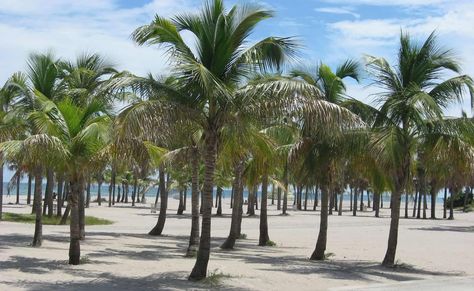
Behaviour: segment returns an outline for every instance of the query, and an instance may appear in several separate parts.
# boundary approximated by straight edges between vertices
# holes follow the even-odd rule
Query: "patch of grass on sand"
[[[327,252],[329,253],[325,253],[324,258],[324,260],[327,260],[334,256],[335,256],[335,254],[331,252]]]
[[[210,271],[208,275],[205,279],[201,281],[203,283],[211,286],[214,287],[220,286],[222,283],[223,279],[232,277],[228,274],[226,274],[221,272],[217,269],[213,271]]]
[[[239,237],[239,239],[247,239],[247,234],[243,233],[241,233]]]
[[[270,240],[266,242],[266,246],[273,247],[277,245],[274,241]]]
[[[35,223],[35,214],[29,214],[9,213],[7,212],[3,214],[2,220],[4,221],[24,223]],[[105,219],[99,218],[92,216],[85,216],[85,225],[109,225],[115,222]],[[62,217],[52,216],[53,217],[43,216],[42,219],[42,223],[45,225],[58,225]],[[69,217],[66,224],[69,224]]]

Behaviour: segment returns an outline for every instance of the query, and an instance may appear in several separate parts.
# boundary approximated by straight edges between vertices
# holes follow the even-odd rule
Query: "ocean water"
[[[152,187],[144,194],[148,201],[151,198],[155,199],[157,191],[157,187]],[[28,191],[28,183],[20,183],[20,196],[26,196]],[[101,197],[108,199],[108,194],[109,188],[108,184],[103,184],[101,188]],[[91,196],[93,200],[96,197],[98,192],[98,185],[92,183],[91,188]],[[230,198],[231,196],[231,189],[223,189],[223,199]],[[437,199],[437,203],[443,203],[444,191],[439,191]],[[170,190],[170,198],[177,198],[179,193],[175,190]],[[8,183],[3,183],[3,191],[4,195],[8,195]],[[383,201],[389,203],[390,201],[390,196],[386,193],[383,197]],[[349,201],[350,197],[350,193],[346,192],[343,196],[344,201]],[[16,186],[9,190],[11,196],[16,196]],[[307,198],[312,202],[314,198],[314,194],[310,193]],[[244,201],[248,196],[248,191],[244,189]],[[133,189],[131,185],[129,191],[129,196],[131,196]],[[290,195],[289,199],[292,200],[292,188],[290,188]],[[188,188],[188,197],[189,199],[192,191]],[[367,201],[367,196],[364,192],[364,198],[365,204]],[[431,201],[429,194],[427,198],[428,205]],[[268,194],[270,199],[271,195],[271,189],[269,189]],[[43,186],[43,194],[45,190],[45,183],[41,186]],[[214,190],[213,196],[214,198],[216,194],[216,190]],[[55,193],[57,190],[57,186],[55,186],[54,191]],[[404,202],[405,196],[402,197],[402,202]],[[262,192],[258,191],[258,195],[260,196]],[[409,197],[411,203],[412,199],[413,198]],[[448,190],[448,192],[448,198],[450,195]],[[33,185],[32,186],[32,192],[33,190]],[[116,192],[117,195],[117,189]],[[360,204],[360,198],[359,201]]]

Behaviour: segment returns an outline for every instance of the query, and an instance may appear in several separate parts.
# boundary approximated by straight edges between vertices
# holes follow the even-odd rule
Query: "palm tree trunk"
[[[235,241],[239,238],[240,234],[240,226],[239,217],[241,217],[241,213],[243,197],[242,172],[243,174],[243,162],[238,162],[235,167],[234,170],[234,204],[232,211],[231,226],[229,234],[225,242],[221,246],[222,249],[234,249]]]
[[[308,186],[306,186],[304,201],[304,211],[307,211],[308,193]]]
[[[449,218],[447,219],[451,220],[454,220],[454,198],[455,196],[458,192],[457,188],[451,188],[450,191],[450,201]]]
[[[217,132],[213,130],[208,130],[205,134],[205,145],[204,162],[205,166],[202,192],[203,200],[203,211],[201,233],[199,248],[195,265],[189,277],[190,280],[201,280],[207,276],[207,268],[210,255],[211,225],[212,203],[212,197],[214,182],[214,173],[216,164],[217,146]]]
[[[177,212],[177,215],[182,215],[184,211],[184,203],[183,198],[184,200],[184,194],[182,189],[180,189],[179,192],[179,204]]]
[[[218,199],[217,210],[216,216],[222,216],[222,201],[223,189],[220,187],[218,187],[217,190],[217,194],[216,194]]]
[[[342,211],[343,199],[343,195],[344,195],[343,191],[341,191],[339,203],[338,216],[342,216]]]
[[[418,190],[419,189],[415,188],[415,192],[414,201],[413,210],[412,217],[415,217],[416,215],[417,202],[418,196]]]
[[[153,236],[157,236],[161,235],[164,228],[165,223],[166,219],[167,204],[168,200],[168,192],[166,188],[165,179],[165,174],[163,166],[161,166],[159,171],[160,203],[160,210],[157,223],[155,226],[148,234]]]
[[[21,172],[19,169],[18,174],[16,178],[16,203],[14,204],[20,204],[20,184]]]
[[[405,194],[405,212],[404,217],[407,218],[408,218],[408,205],[409,201],[408,196],[409,196],[408,191]]]
[[[272,194],[271,201],[271,205],[274,205],[275,197],[275,185],[276,184],[272,183],[272,192],[271,196]]]
[[[418,197],[417,216],[416,218],[419,219],[421,218],[421,209],[422,193],[422,189],[421,187],[419,194],[418,192]]]
[[[32,184],[33,175],[30,173],[28,173],[28,181],[27,204],[30,205],[31,203]],[[0,184],[0,185],[2,188],[2,196],[3,194],[3,184]],[[3,182],[3,179],[2,180]]]
[[[79,193],[78,200],[78,206],[79,220],[80,234],[80,238],[81,240],[85,238],[85,197],[84,190],[85,179],[81,178],[79,182],[81,183],[80,189],[82,189],[83,190]],[[72,217],[73,205],[71,205],[71,219],[72,221]]]
[[[62,175],[58,175],[57,195],[57,212],[56,216],[59,217],[63,216],[62,215],[62,203],[63,205],[62,195],[64,183],[64,179]]]
[[[379,194],[381,195],[380,198],[381,199],[380,202],[380,208],[383,208],[384,207],[383,203],[384,201],[384,197],[383,193]]]
[[[360,210],[362,213],[363,209],[363,205],[364,195],[364,191],[365,190],[361,189],[360,194]]]
[[[283,201],[282,214],[285,215],[287,214],[288,195],[289,186],[288,183],[288,166],[286,162],[285,169],[284,180],[284,184],[285,190],[283,194]]]
[[[432,219],[436,219],[436,206],[437,190],[433,184],[432,185],[430,190],[431,200],[431,214],[430,218]]]
[[[469,193],[470,192],[473,190],[471,189],[466,188],[465,195],[464,194],[463,208],[463,212],[467,212],[467,204]]]
[[[280,187],[278,187],[277,192],[277,210],[281,210],[281,192],[282,192]]]
[[[371,208],[371,201],[370,196],[371,192],[367,190],[367,207],[370,208]]]
[[[395,258],[398,239],[398,230],[400,213],[401,195],[402,188],[401,183],[396,183],[399,184],[395,186],[395,190],[392,194],[391,222],[390,226],[388,242],[387,250],[384,259],[382,263],[385,266],[393,266],[395,262]],[[404,181],[404,178],[400,178],[399,181]],[[406,173],[407,171],[403,172]]]
[[[35,180],[34,197],[34,201],[33,201],[35,209],[35,227],[34,236],[32,244],[33,247],[40,247],[42,243],[42,204],[41,206],[42,200],[42,170],[40,166],[35,169]]]
[[[64,190],[65,196],[63,200],[63,201],[67,201],[67,205],[63,215],[59,224],[61,225],[65,225],[67,221],[67,219],[70,213],[71,203],[70,198],[71,200],[70,189],[70,185],[69,181],[66,181],[65,183]]]
[[[121,195],[123,184],[124,183],[120,184],[120,182],[117,186],[117,197],[116,202],[119,203],[121,198]]]
[[[261,206],[260,215],[260,229],[259,242],[259,246],[264,246],[268,245],[269,241],[270,241],[268,231],[267,210],[267,202],[268,196],[267,198],[268,184],[268,176],[269,175],[265,174],[263,175],[262,184]]]
[[[375,217],[379,217],[380,201],[381,195],[378,193],[374,192],[373,204],[375,212]]]
[[[135,200],[136,196],[138,196],[137,190],[138,180],[136,175],[134,175],[134,182],[132,196],[132,206],[135,206]]]
[[[89,208],[90,204],[91,196],[91,182],[90,177],[87,182],[86,193],[86,197],[85,208]]]
[[[447,217],[447,189],[445,186],[444,191],[444,196],[443,211],[443,218],[446,219]]]
[[[45,192],[45,205],[47,204],[48,213],[48,217],[52,217],[53,215],[53,197],[54,177],[54,173],[52,169],[47,169],[47,180]],[[43,214],[46,214],[44,210]]]
[[[328,192],[329,198],[329,210],[328,214],[331,215],[333,214],[334,202],[333,192],[329,190],[329,194]]]
[[[357,214],[357,209],[358,193],[358,189],[359,191],[358,187],[355,187],[354,191],[353,204],[353,216],[356,216]]]
[[[101,206],[101,201],[102,203],[101,199],[102,201],[101,195],[102,179],[99,179],[98,184],[98,189],[97,196],[98,206]]]
[[[316,211],[316,207],[318,206],[318,199],[319,201],[318,194],[318,186],[315,187],[314,200],[313,207],[313,211]]]
[[[191,180],[191,216],[192,214],[190,236],[188,248],[186,254],[186,256],[190,257],[196,254],[197,247],[199,243],[199,184],[199,153],[196,147],[193,147],[191,162],[192,175]]]
[[[354,187],[350,186],[350,211],[353,211],[353,200],[352,202],[353,198],[353,188]]]
[[[70,235],[69,258],[69,264],[74,265],[78,265],[80,262],[80,241],[83,237],[81,225],[81,203],[84,207],[84,178],[80,175],[75,174],[71,179],[71,192],[69,202],[71,211],[70,228]]]
[[[328,216],[328,207],[329,193],[327,185],[322,185],[321,190],[321,208],[320,227],[316,245],[315,249],[310,258],[312,260],[324,260],[327,241]]]
[[[255,186],[248,188],[248,193],[249,193],[247,201],[248,201],[247,208],[247,214],[250,216],[254,216],[255,214],[255,208],[254,204],[255,198]]]
[[[427,210],[427,192],[425,188],[423,195],[423,219],[426,219],[427,217],[426,208]]]

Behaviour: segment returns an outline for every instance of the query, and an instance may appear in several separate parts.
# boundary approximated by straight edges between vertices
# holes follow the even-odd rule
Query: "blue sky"
[[[256,39],[270,35],[299,37],[303,46],[301,59],[306,64],[315,64],[321,60],[333,66],[350,57],[360,59],[365,53],[393,60],[396,55],[397,41],[401,28],[420,40],[436,29],[443,45],[454,49],[462,63],[465,72],[474,76],[474,0],[292,0],[254,1],[276,11],[276,17],[265,22],[251,38]],[[71,59],[83,51],[98,52],[105,55],[120,68],[139,74],[154,73],[166,73],[166,59],[158,48],[138,47],[129,39],[130,34],[136,27],[150,22],[155,14],[170,16],[178,12],[196,11],[201,4],[202,0],[90,0],[80,1],[58,0],[0,0],[0,83],[3,83],[14,71],[24,70],[26,57],[33,51],[52,50],[58,57]],[[370,81],[366,79],[361,86],[351,82],[348,87],[349,95],[368,102],[377,90],[366,86]],[[459,115],[462,108],[470,114],[467,98],[463,105],[451,107],[445,112],[449,115]],[[249,1],[229,1],[225,2],[229,6],[236,3]]]

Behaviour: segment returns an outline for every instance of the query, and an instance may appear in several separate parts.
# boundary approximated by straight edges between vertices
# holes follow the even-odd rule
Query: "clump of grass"
[[[216,287],[221,285],[222,284],[222,280],[226,278],[230,278],[231,276],[228,274],[223,273],[221,272],[217,269],[213,270],[215,271],[210,271],[208,275],[205,279],[201,281],[202,283],[207,284],[213,287]]]
[[[239,239],[247,239],[247,234],[243,233],[242,232],[239,236]]]
[[[269,240],[269,241],[266,242],[266,246],[273,247],[277,245],[274,241]]]
[[[331,252],[327,252],[329,253],[325,253],[324,258],[324,260],[326,260],[330,258],[335,256],[335,254]]]
[[[87,256],[81,256],[79,262],[80,260],[80,264],[86,264],[91,263],[91,261],[89,257]]]
[[[7,213],[3,213],[3,221],[15,222],[24,223],[35,223],[36,218],[34,214],[29,214],[11,213],[5,212]],[[85,225],[109,225],[115,222],[105,219],[99,218],[92,216],[85,216]],[[42,224],[47,225],[59,225],[61,218],[55,215],[51,217],[45,216],[42,217]],[[70,220],[68,217],[67,223],[68,225]]]

